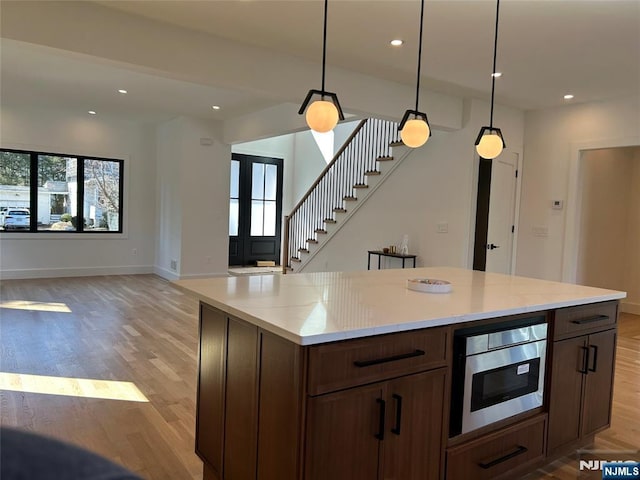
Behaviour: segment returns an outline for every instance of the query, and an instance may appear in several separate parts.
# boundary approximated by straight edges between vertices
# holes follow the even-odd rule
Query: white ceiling
[[[496,81],[496,99],[500,103],[524,109],[536,109],[562,105],[565,92],[575,94],[574,102],[594,101],[620,96],[640,94],[640,0],[501,0],[497,69],[505,75]],[[78,104],[96,102],[113,109],[128,109],[150,117],[179,113],[211,118],[227,118],[272,104],[274,100],[127,70],[107,63],[89,65],[81,55],[64,55],[43,48],[2,40],[2,101],[72,102]],[[144,1],[100,1],[101,6],[243,43],[277,51],[320,63],[322,32],[322,2],[318,0]],[[417,55],[418,20],[420,4],[418,0],[330,0],[329,5],[328,47],[327,62],[332,65],[409,85],[414,84]],[[490,90],[495,2],[487,0],[425,0],[425,38],[423,50],[423,85],[447,93],[488,98]],[[124,101],[105,93],[96,98],[96,91],[111,92],[118,81],[141,93]],[[222,100],[226,111],[211,114],[210,104]],[[387,41],[399,37],[407,42],[400,48],[391,48]]]

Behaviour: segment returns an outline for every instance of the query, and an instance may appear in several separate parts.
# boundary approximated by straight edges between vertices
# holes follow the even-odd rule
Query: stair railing
[[[344,202],[355,198],[355,191],[359,188],[366,188],[366,175],[377,174],[376,162],[380,157],[391,157],[391,144],[400,142],[397,122],[375,119],[367,119],[361,121],[347,140],[294,208],[289,215],[285,216],[285,221],[282,263],[284,274],[291,265],[291,261],[301,261],[300,252],[307,251],[308,243],[318,243],[317,236],[326,233],[325,224],[335,222],[334,216],[336,212],[344,211]]]

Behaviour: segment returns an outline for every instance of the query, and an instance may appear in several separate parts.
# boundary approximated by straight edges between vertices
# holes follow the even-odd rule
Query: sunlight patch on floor
[[[0,308],[14,309],[36,311],[54,312],[67,313],[71,313],[71,309],[64,303],[46,302],[39,302],[20,300],[15,300],[13,301],[0,302]]]
[[[131,382],[48,376],[0,372],[0,390],[5,390],[45,394],[116,400],[139,402],[145,402],[149,401],[141,391]]]

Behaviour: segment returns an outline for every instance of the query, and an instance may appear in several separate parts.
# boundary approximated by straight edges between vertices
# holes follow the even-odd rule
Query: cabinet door
[[[257,409],[258,369],[257,358],[258,332],[256,326],[229,317],[228,327],[227,350],[226,392],[224,460],[223,479],[228,480],[242,480],[256,477],[257,447]]]
[[[581,403],[584,362],[586,358],[585,341],[586,337],[583,336],[553,343],[553,354],[549,403],[548,449],[550,454],[555,449],[580,438],[580,421]]]
[[[582,435],[590,435],[603,428],[609,426],[611,409],[616,338],[616,329],[589,335],[587,345],[589,349],[589,356],[588,373],[586,377],[583,407],[583,420]]]
[[[412,375],[389,381],[387,391],[387,427],[384,440],[383,467],[383,480],[420,480],[440,478],[443,435],[443,415],[445,390],[446,368]]]
[[[383,398],[383,390],[379,383],[309,398],[307,413],[307,440],[305,450],[305,470],[304,479],[309,480],[374,480],[378,478],[378,463],[380,444],[379,435],[384,428],[384,418],[386,403]]]
[[[224,315],[220,312],[202,304],[200,318],[199,368],[196,425],[196,451],[200,457],[208,463],[211,469],[218,477],[222,477],[224,421],[225,354],[227,321]]]

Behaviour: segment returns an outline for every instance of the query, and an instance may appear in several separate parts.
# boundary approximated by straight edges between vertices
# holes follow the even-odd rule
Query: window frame
[[[125,179],[125,160],[120,158],[112,158],[90,155],[79,155],[75,154],[7,148],[1,147],[0,153],[6,152],[30,155],[30,176],[29,193],[30,203],[29,207],[30,213],[30,226],[28,230],[5,231],[1,229],[0,234],[13,237],[21,234],[55,235],[62,235],[68,238],[79,235],[117,235],[121,237],[124,233]],[[84,206],[85,160],[93,160],[117,163],[119,172],[118,185],[118,230],[101,230],[85,229],[84,222],[77,222],[76,230],[38,230],[38,162],[39,156],[51,156],[76,159],[77,192],[76,205],[77,218],[84,218]]]

